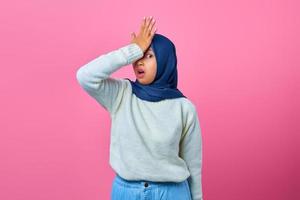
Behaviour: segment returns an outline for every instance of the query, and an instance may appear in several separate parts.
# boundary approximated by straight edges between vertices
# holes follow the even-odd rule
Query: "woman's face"
[[[149,84],[155,79],[157,68],[156,58],[153,50],[151,46],[146,52],[145,52],[143,57],[132,64],[134,72],[139,83],[144,84]],[[141,71],[142,73],[139,72]]]

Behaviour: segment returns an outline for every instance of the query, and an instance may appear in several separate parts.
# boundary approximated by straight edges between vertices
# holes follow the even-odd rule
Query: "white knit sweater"
[[[131,43],[120,48],[104,54],[92,60],[78,69],[76,76],[81,87],[102,106],[110,113],[112,122],[111,129],[110,152],[110,158],[109,162],[112,169],[122,177],[129,180],[169,181],[178,182],[188,179],[189,184],[193,200],[203,200],[201,179],[202,169],[202,136],[196,108],[192,102],[184,97],[172,99],[167,99],[157,102],[152,102],[140,99],[133,93],[130,82],[126,79],[114,78],[109,75],[122,67],[130,64],[143,57],[143,50],[135,43]]]

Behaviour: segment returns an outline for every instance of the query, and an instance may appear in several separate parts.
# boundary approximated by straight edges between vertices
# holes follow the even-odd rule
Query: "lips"
[[[139,73],[140,72],[144,72],[144,69],[140,68],[137,68],[137,72]]]
[[[139,74],[144,73],[144,70],[138,70],[138,72]]]
[[[143,69],[137,69],[137,73],[136,74],[138,78],[142,78],[144,76],[145,72]]]
[[[139,75],[143,75],[145,72],[146,71],[142,68],[136,68],[136,74]]]

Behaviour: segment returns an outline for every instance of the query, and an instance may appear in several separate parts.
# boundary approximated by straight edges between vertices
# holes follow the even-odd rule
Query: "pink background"
[[[177,50],[179,79],[178,88],[193,101],[197,108],[203,134],[203,192],[205,200],[293,200],[300,199],[299,152],[300,144],[299,109],[300,25],[299,15],[300,5],[298,0],[255,0],[149,1],[86,1],[81,0],[71,1],[12,1],[0,2],[0,25],[1,29],[0,46],[1,65],[0,92],[1,101],[0,106],[0,199],[11,200],[90,200],[109,199],[114,173],[108,162],[109,158],[110,121],[109,114],[82,90],[76,80],[76,70],[95,57],[125,45],[130,41],[130,32],[138,30],[142,17],[153,15],[157,22],[158,33],[164,34],[174,42]],[[114,73],[112,77],[129,77],[134,79],[132,67],[128,66]]]

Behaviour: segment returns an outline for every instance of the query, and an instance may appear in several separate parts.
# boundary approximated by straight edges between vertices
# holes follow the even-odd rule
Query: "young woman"
[[[156,33],[155,22],[152,17],[142,19],[139,35],[132,34],[131,43],[118,49],[101,55],[78,69],[76,77],[83,89],[110,113],[112,121],[110,147],[110,165],[116,173],[112,187],[111,200],[136,200],[140,199],[155,200],[203,200],[201,179],[202,169],[202,139],[201,130],[196,108],[193,103],[184,96],[177,87],[177,66],[176,49],[171,40],[164,36]],[[122,67],[132,64],[137,80],[113,78],[110,75]]]

